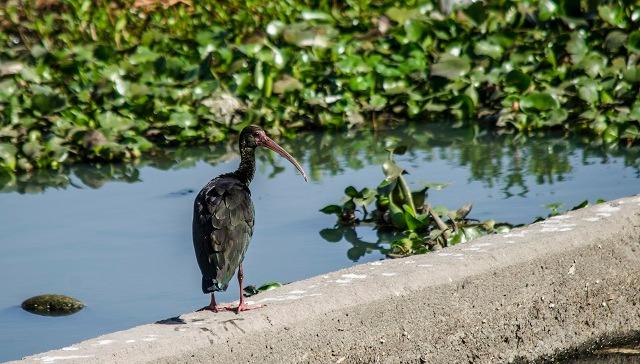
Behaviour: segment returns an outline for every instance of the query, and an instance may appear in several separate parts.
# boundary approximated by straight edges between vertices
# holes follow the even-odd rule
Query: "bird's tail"
[[[228,288],[228,284],[222,284],[215,279],[209,278],[203,276],[202,279],[202,291],[206,294],[218,291],[224,291]]]

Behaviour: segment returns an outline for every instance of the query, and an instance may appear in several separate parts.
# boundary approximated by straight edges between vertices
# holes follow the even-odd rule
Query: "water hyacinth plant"
[[[293,135],[297,129],[362,127],[403,120],[465,122],[522,133],[551,129],[582,133],[605,143],[633,144],[640,140],[640,11],[635,0],[604,1],[540,0],[477,2],[447,14],[439,12],[436,1],[318,2],[304,1],[183,1],[125,0],[113,2],[41,0],[35,1],[8,0],[0,10],[0,172],[10,175],[40,168],[56,168],[75,161],[131,160],[164,146],[217,142],[251,122],[262,124],[273,134]]]
[[[383,251],[390,257],[396,257],[423,253],[440,248],[465,242],[490,233],[508,232],[513,226],[504,223],[498,224],[492,220],[481,222],[467,218],[473,206],[465,205],[456,210],[449,210],[442,206],[432,207],[427,201],[427,192],[430,187],[442,188],[443,184],[429,184],[416,191],[411,191],[404,176],[407,172],[394,161],[393,154],[403,154],[407,147],[389,148],[389,158],[381,165],[385,177],[375,190],[364,188],[359,191],[351,185],[345,189],[345,197],[340,205],[329,205],[321,209],[322,213],[337,215],[337,227],[320,232],[326,240],[334,241],[328,234],[335,232],[342,232],[344,228],[361,224],[373,224],[378,230],[402,232],[391,242],[391,249]],[[369,206],[375,202],[375,208],[369,211]]]

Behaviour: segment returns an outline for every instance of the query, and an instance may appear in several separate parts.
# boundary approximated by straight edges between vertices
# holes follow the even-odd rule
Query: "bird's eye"
[[[258,137],[260,135],[259,132],[257,132],[257,131],[253,133],[254,137]]]

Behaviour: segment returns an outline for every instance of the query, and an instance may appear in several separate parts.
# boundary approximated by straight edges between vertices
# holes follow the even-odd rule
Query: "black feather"
[[[248,187],[238,179],[231,175],[223,175],[212,180],[203,188],[197,196],[194,203],[193,230],[193,242],[198,264],[203,276],[203,293],[226,290],[229,282],[243,259],[247,249],[253,232],[254,218],[254,208]]]

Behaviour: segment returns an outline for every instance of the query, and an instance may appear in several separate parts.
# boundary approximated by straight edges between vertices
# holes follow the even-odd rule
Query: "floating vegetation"
[[[56,294],[45,294],[32,297],[24,301],[21,306],[24,310],[38,315],[49,316],[62,316],[74,314],[85,307],[83,303],[76,299],[68,296]]]
[[[0,12],[0,176],[4,178],[41,168],[59,168],[74,161],[134,160],[163,146],[218,142],[249,123],[261,123],[270,133],[292,136],[297,129],[377,126],[384,122],[441,120],[471,122],[482,126],[523,133],[550,129],[581,133],[602,143],[638,143],[640,131],[640,10],[633,2],[546,0],[478,2],[447,15],[438,11],[435,0],[410,1],[403,5],[390,1],[367,2],[255,1],[196,1],[165,2],[150,1],[92,2],[88,0],[6,1]]]
[[[345,196],[341,204],[328,205],[321,209],[322,213],[337,215],[337,228],[320,231],[325,240],[336,241],[341,239],[346,227],[364,224],[372,224],[378,229],[383,231],[387,230],[402,232],[400,236],[391,242],[391,248],[385,252],[388,257],[399,257],[414,254],[419,254],[468,241],[487,234],[511,231],[511,225],[490,220],[482,222],[468,218],[472,208],[471,204],[463,206],[456,210],[450,210],[442,206],[431,206],[427,201],[428,188],[442,188],[444,184],[428,184],[416,191],[411,191],[404,176],[407,172],[394,161],[394,154],[405,154],[407,147],[389,148],[389,156],[382,166],[385,178],[375,190],[367,188],[360,189],[350,186],[345,189]],[[372,203],[376,207],[371,209]]]
[[[284,284],[278,283],[280,282],[272,281],[274,282],[269,282],[264,284],[259,287],[256,288],[256,286],[252,285],[245,286],[243,292],[244,297],[250,297],[257,294],[261,292],[268,291],[282,286]]]

